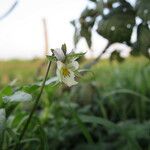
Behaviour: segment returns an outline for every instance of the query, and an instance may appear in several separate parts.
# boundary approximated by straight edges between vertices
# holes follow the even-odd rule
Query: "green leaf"
[[[15,131],[17,131],[22,128],[28,118],[28,114],[27,116],[26,113],[21,112],[17,114],[16,114],[12,120],[13,121],[9,122],[9,126],[12,128],[15,128]]]
[[[0,134],[2,130],[3,131],[5,127],[5,123],[6,119],[5,109],[1,108],[0,111]]]
[[[72,26],[73,25],[75,31],[74,32],[73,39],[75,47],[76,47],[78,42],[79,42],[80,38],[80,32],[74,19],[73,21],[71,21]]]
[[[150,47],[150,30],[147,23],[146,25],[140,24],[138,27],[137,33],[138,31],[137,38],[136,47],[135,48],[137,49],[134,49],[142,53],[149,58],[150,58],[150,55],[148,51]]]
[[[87,43],[90,49],[92,43],[91,39],[92,35],[92,27],[94,26],[96,17],[98,16],[99,12],[99,10],[97,9],[93,9],[85,8],[81,14],[80,19],[79,19],[81,27],[80,32],[80,36],[85,38]]]
[[[92,2],[97,2],[97,0],[89,0]]]
[[[40,143],[40,148],[43,150],[49,150],[49,146],[47,136],[42,126],[40,125],[39,125],[37,130],[39,130],[37,132],[39,133]]]
[[[45,82],[45,86],[47,86],[58,81],[58,77],[56,76],[54,77],[53,77],[49,79]],[[42,86],[43,82],[44,81],[34,84],[37,86]]]
[[[112,9],[112,10],[109,14],[104,16],[103,18],[99,23],[97,31],[99,34],[108,39],[111,43],[118,42],[122,42],[127,41],[125,42],[130,43],[131,33],[132,35],[132,30],[135,24],[135,13],[133,9],[130,4],[126,2],[127,3],[123,4],[116,8]]]
[[[90,8],[86,7],[81,14],[80,18],[93,17],[95,17],[97,14],[97,10],[93,9],[88,9]]]
[[[102,0],[98,0],[100,1],[97,1],[96,5],[96,9],[99,14],[102,14],[103,13],[104,5],[103,1]]]
[[[128,142],[131,149],[136,150],[141,150],[139,145],[135,138],[132,137],[128,132],[123,129],[125,128],[121,128],[119,125],[105,119],[99,117],[91,116],[81,115],[80,118],[83,122],[87,123],[98,124],[103,126],[107,128],[108,129],[113,129],[119,133],[123,136],[125,137]]]
[[[92,43],[91,39],[92,35],[91,33],[91,29],[84,26],[81,26],[80,34],[82,38],[83,36],[85,38],[89,48],[91,47]]]
[[[83,73],[81,72],[85,72],[92,73],[94,76],[94,72],[89,69],[79,69],[78,72]]]
[[[66,55],[67,48],[66,44],[62,44],[61,48],[65,55]]]
[[[85,53],[72,53],[67,55],[67,59],[74,59],[75,60],[85,55]]]
[[[18,91],[13,94],[14,95],[8,96],[4,96],[3,99],[5,103],[12,102],[24,102],[32,100],[32,96],[29,94],[25,92],[21,91]]]
[[[7,95],[11,95],[13,92],[12,87],[8,86],[4,87],[0,92],[0,106],[3,106],[3,96]]]
[[[13,91],[11,86],[7,86],[1,90],[2,95],[8,95],[12,94]]]
[[[84,135],[88,142],[88,143],[93,144],[94,142],[87,128],[82,121],[75,111],[70,108],[72,112],[73,116],[77,122],[77,123]]]
[[[53,62],[58,60],[57,59],[55,56],[46,55],[48,56],[46,56],[48,60]]]
[[[94,72],[88,69],[80,69],[76,72],[75,72],[78,77],[84,77],[82,76],[86,73],[91,73],[89,74],[94,77],[95,76]],[[86,74],[86,75],[87,75],[88,74]]]
[[[1,108],[3,109],[0,109],[0,147],[2,147],[3,140],[4,132],[6,125],[6,116],[5,109]]]
[[[141,98],[141,100],[146,102],[150,103],[150,99],[144,95],[141,94],[135,91],[127,89],[116,89],[118,90],[114,90],[104,95],[103,99],[101,100],[105,101],[107,97],[111,97],[116,94],[130,94],[137,97]],[[139,100],[137,99],[136,99],[134,100]]]
[[[22,87],[22,90],[28,93],[32,93],[36,91],[39,87],[38,85],[33,84],[31,85],[27,85]]]
[[[17,143],[18,142],[18,138],[16,132],[15,132],[10,128],[6,128],[6,130],[11,138]]]
[[[109,121],[105,119],[98,117],[92,116],[80,115],[80,118],[83,122],[95,124],[98,124],[102,125],[108,129],[113,129],[120,130],[117,126],[117,125],[112,122]]]
[[[110,59],[110,61],[117,60],[119,62],[123,62],[124,60],[124,58],[119,55],[121,54],[117,51],[113,51],[111,54]]]
[[[136,4],[137,10],[137,16],[139,16],[146,24],[148,20],[149,22],[150,20],[150,0],[138,0]]]

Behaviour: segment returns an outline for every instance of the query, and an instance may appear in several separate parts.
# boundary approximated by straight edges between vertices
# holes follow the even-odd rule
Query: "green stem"
[[[51,60],[48,65],[44,80],[43,81],[40,92],[36,99],[33,107],[30,114],[24,127],[21,133],[17,144],[16,145],[15,150],[18,150],[20,146],[20,143],[22,139],[23,138],[26,131],[31,121],[33,115],[37,107],[39,101],[43,92],[45,85],[45,83],[47,79],[48,74],[50,69],[51,64]]]

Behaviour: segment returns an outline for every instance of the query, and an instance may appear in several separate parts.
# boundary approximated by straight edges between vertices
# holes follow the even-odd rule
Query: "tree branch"
[[[102,56],[107,50],[111,44],[111,42],[108,42],[107,46],[105,48],[100,54],[99,56],[98,54],[98,57],[94,59],[91,63],[85,65],[85,66],[82,68],[89,69],[94,65],[97,63],[98,63]]]

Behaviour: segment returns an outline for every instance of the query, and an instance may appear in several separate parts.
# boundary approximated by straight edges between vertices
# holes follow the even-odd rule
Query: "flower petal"
[[[73,66],[74,70],[77,70],[79,67],[79,63],[76,61],[72,61],[72,68]]]
[[[57,61],[57,67],[60,71],[61,69],[64,65],[61,61]]]
[[[65,56],[65,55],[62,49],[55,49],[54,52],[55,57],[60,61],[64,60]]]
[[[61,82],[62,82],[62,77],[61,73],[59,69],[57,69],[56,72],[57,78],[58,76],[58,81]]]
[[[79,82],[76,82],[74,78],[75,78],[74,72],[70,70],[69,69],[70,75],[62,78],[62,80],[67,86],[72,87],[70,86],[75,85]]]
[[[68,67],[69,68],[73,71],[77,70],[79,67],[79,63],[76,61],[72,60],[70,64],[67,65]]]

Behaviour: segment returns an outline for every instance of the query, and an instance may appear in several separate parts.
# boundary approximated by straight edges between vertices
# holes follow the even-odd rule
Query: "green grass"
[[[115,150],[145,150],[150,149],[150,132],[150,87],[150,63],[145,57],[139,57],[137,58],[131,57],[120,64],[115,61],[111,63],[107,60],[103,60],[91,69],[92,73],[90,72],[83,76],[78,85],[71,88],[71,89],[64,86],[58,87],[47,86],[43,94],[33,120],[32,121],[25,138],[24,149],[46,149],[46,150],[50,149],[55,150],[64,149],[71,150],[69,149],[80,150],[84,149],[87,150]],[[0,87],[3,87],[15,79],[19,79],[14,86],[19,85],[24,85],[33,83],[42,77],[36,77],[37,68],[41,63],[40,59],[32,61],[16,61],[0,62],[0,77],[2,78]],[[10,115],[9,127],[11,127],[14,132],[20,132],[23,125],[23,122],[31,108],[31,103],[19,105]],[[39,90],[35,90],[32,94],[34,100]],[[22,125],[16,128],[16,126],[22,121]],[[13,139],[9,139],[11,144],[13,144]],[[12,121],[11,123],[11,118],[16,118]]]
[[[16,82],[21,83],[28,83],[33,82],[34,77],[35,79],[37,69],[38,67],[42,62],[41,60],[24,61],[18,60],[11,60],[9,61],[0,61],[0,87],[7,84],[12,81],[16,79],[19,80]]]

